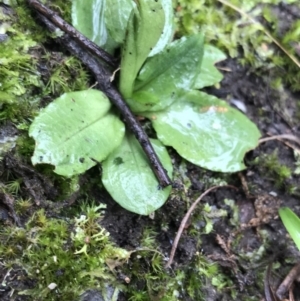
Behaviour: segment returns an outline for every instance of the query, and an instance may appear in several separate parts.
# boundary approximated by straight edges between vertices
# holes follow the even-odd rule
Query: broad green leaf
[[[104,185],[112,197],[124,208],[135,213],[143,215],[147,215],[153,212],[162,206],[165,202],[170,194],[171,188],[159,189],[159,184],[141,147],[133,135],[126,135],[121,145],[104,161],[102,166],[103,170],[102,180]],[[172,176],[172,165],[171,160],[164,146],[157,140],[151,139],[153,147],[170,177]]]
[[[106,26],[105,19],[105,12],[106,0],[84,0],[86,1],[78,0],[72,0],[72,23],[75,28],[88,38],[94,42],[99,46],[103,47],[106,51],[112,52],[119,45],[112,38],[109,34]],[[108,3],[113,0],[107,0]]]
[[[141,70],[135,83],[135,91],[141,90],[148,86],[152,86],[153,82],[155,83],[158,77],[166,77],[173,82],[177,83],[178,87],[186,89],[189,89],[193,87],[197,75],[200,70],[203,53],[203,34],[196,34],[186,37],[184,37],[171,43],[166,49],[154,56],[148,59]],[[191,72],[187,71],[191,69]]]
[[[165,22],[162,34],[161,34],[160,38],[155,46],[152,50],[149,55],[149,57],[155,55],[161,51],[172,41],[174,33],[174,21],[173,23],[174,18],[172,0],[163,0],[161,1],[164,12],[165,18]]]
[[[144,0],[137,2],[137,8],[132,11],[128,24],[126,40],[122,48],[122,55],[120,77],[120,91],[124,98],[127,98],[131,96],[133,91],[133,85],[136,77],[140,69],[151,51],[157,43],[164,29],[165,19],[164,11],[161,2],[163,0]]]
[[[214,64],[223,60],[226,59],[226,55],[221,51],[215,47],[211,45],[204,45],[204,50],[203,57],[200,74],[197,77],[195,84],[193,88],[196,89],[201,89],[204,87],[210,86],[214,85],[219,82],[223,79],[223,76],[214,65]]]
[[[282,221],[286,229],[297,246],[300,251],[300,220],[298,216],[290,209],[288,207],[284,207],[279,209],[279,214]]]
[[[134,112],[155,111],[161,110],[168,106],[181,96],[183,92],[189,90],[194,86],[196,78],[200,71],[203,51],[203,36],[199,34],[186,37],[184,37],[179,40],[175,41],[162,51],[155,56],[148,59],[142,69],[135,84],[135,92],[128,102]],[[146,97],[151,93],[153,97]]]
[[[31,125],[29,131],[29,135],[35,139],[36,145],[32,161],[33,164],[48,163],[55,166],[55,172],[65,176],[70,177],[76,174],[82,173],[107,157],[114,149],[120,145],[124,135],[124,126],[117,116],[110,112],[111,105],[108,99],[102,92],[95,90],[85,90],[85,91],[65,93],[50,104],[37,116]]]
[[[151,118],[159,139],[163,144],[171,146],[184,158],[193,163],[207,169],[224,172],[233,172],[241,170],[245,168],[243,158],[246,152],[257,146],[260,133],[256,126],[247,117],[237,110],[229,106],[223,101],[213,96],[195,90],[188,93],[179,101],[173,104],[163,111],[150,113],[145,116]]]
[[[105,11],[105,23],[107,27],[108,32],[115,42],[122,44],[124,44],[127,27],[128,22],[131,12],[136,5],[134,1],[130,0],[106,0]]]
[[[173,102],[186,92],[185,91],[181,89],[177,89],[175,94],[175,92],[174,92],[171,97],[166,98],[162,97],[160,101],[160,99],[157,95],[146,90],[142,90],[135,93],[132,98],[128,98],[127,97],[126,102],[134,113],[141,115],[145,112],[158,111],[164,108]]]

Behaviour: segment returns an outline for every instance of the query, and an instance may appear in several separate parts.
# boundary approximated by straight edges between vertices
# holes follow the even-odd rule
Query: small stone
[[[274,197],[277,197],[278,195],[276,192],[272,191],[270,191],[269,194],[270,195]]]
[[[48,285],[48,288],[51,290],[55,289],[57,286],[57,284],[56,283],[52,283]]]

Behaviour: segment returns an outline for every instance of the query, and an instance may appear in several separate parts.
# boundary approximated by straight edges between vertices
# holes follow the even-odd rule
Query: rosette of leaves
[[[112,53],[116,48],[121,48],[120,78],[118,85],[121,93],[133,112],[151,120],[158,139],[151,139],[152,145],[170,177],[172,176],[172,163],[165,146],[171,146],[185,159],[197,165],[214,171],[233,172],[245,169],[243,158],[246,152],[256,147],[260,134],[257,128],[247,117],[218,98],[199,91],[203,87],[217,84],[223,77],[214,66],[216,62],[225,59],[225,55],[213,46],[204,45],[202,34],[196,34],[173,41],[173,17],[171,0],[141,0],[136,2],[131,0],[92,0],[86,1],[74,0],[72,4],[73,24],[80,31],[100,46]],[[125,133],[125,127],[103,92],[90,90],[67,93],[55,100],[38,115],[30,127],[30,135],[36,140],[36,148],[32,160],[33,164],[48,163],[54,165],[56,173],[69,177],[83,172],[102,161],[103,172],[102,177],[103,184],[115,200],[126,209],[139,214],[147,215],[162,206],[169,196],[171,188],[159,189],[157,180],[151,170],[148,160],[134,137],[129,133]]]

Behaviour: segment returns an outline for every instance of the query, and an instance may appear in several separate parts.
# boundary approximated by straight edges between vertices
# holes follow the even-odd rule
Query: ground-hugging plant
[[[172,176],[172,163],[165,146],[171,146],[185,159],[197,165],[214,171],[233,172],[244,169],[243,158],[245,153],[256,146],[260,135],[258,129],[247,117],[218,98],[199,91],[203,87],[213,85],[221,80],[222,76],[213,64],[225,58],[224,54],[212,46],[204,44],[202,34],[196,34],[173,41],[173,27],[172,2],[168,0],[142,0],[137,2],[130,0],[94,0],[86,1],[74,0],[73,4],[73,25],[89,38],[112,54],[117,47],[121,49],[120,75],[118,85],[120,92],[133,112],[137,115],[151,120],[158,139],[150,139],[153,146],[170,177]],[[107,190],[118,203],[125,208],[136,213],[146,215],[161,207],[170,195],[171,187],[159,189],[157,180],[151,170],[149,162],[132,133],[125,133],[125,127],[105,94],[96,90],[90,89],[64,94],[42,110],[33,122],[29,132],[36,142],[36,148],[32,160],[33,164],[46,163],[54,165],[56,173],[69,177],[84,172],[101,161],[103,170],[102,181]]]

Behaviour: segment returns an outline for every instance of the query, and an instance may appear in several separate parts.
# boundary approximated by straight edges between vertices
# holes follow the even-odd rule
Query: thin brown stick
[[[294,285],[292,285],[289,289],[289,301],[295,301],[295,298],[293,292]]]
[[[190,216],[193,211],[197,205],[203,198],[205,196],[212,191],[218,188],[222,188],[227,187],[235,189],[237,189],[237,188],[231,185],[226,185],[222,186],[214,186],[208,189],[197,198],[191,206],[188,211],[183,218],[175,238],[173,244],[170,254],[169,259],[165,267],[168,268],[170,267],[173,261],[174,257],[181,235]]]
[[[276,294],[280,300],[282,300],[289,290],[289,289],[297,277],[299,276],[300,272],[300,263],[299,263],[295,265],[288,274],[278,288],[276,292]]]
[[[293,141],[300,145],[300,139],[297,137],[293,135],[289,134],[282,134],[280,135],[276,135],[269,137],[259,139],[259,144],[269,141],[274,140],[278,140],[285,139]]]
[[[264,279],[264,286],[265,300],[268,301],[280,301],[277,296],[273,290],[273,289],[270,284],[270,280],[272,267],[272,263],[268,266]]]
[[[57,14],[52,10],[44,5],[40,2],[36,0],[28,0],[28,4],[41,14],[47,18],[56,26],[64,32],[71,36],[75,40],[88,49],[98,57],[105,61],[106,63],[115,68],[117,68],[116,59],[111,55],[83,35],[73,27],[65,21]]]

